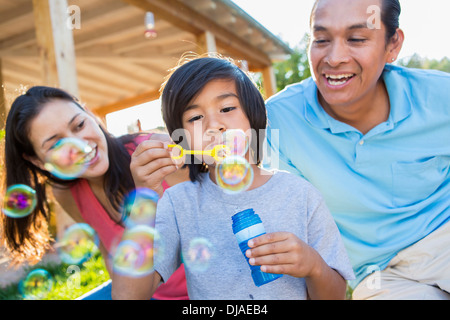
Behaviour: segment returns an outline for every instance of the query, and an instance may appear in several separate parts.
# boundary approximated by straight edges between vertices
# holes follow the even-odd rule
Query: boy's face
[[[223,132],[230,129],[240,129],[247,133],[251,131],[250,123],[241,105],[237,92],[234,80],[214,80],[209,82],[189,104],[183,114],[182,121],[183,127],[187,132],[187,138],[189,146],[191,150],[211,150],[217,145],[223,143],[222,138]],[[203,156],[203,161],[208,164],[213,164],[215,161],[207,156]]]

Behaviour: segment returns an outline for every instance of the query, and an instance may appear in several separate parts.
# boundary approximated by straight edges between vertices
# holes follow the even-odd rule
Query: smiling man
[[[267,142],[278,156],[280,168],[303,176],[321,191],[343,236],[357,279],[351,283],[354,299],[450,299],[450,289],[450,200],[450,82],[450,75],[441,72],[409,69],[392,65],[402,48],[404,35],[399,26],[400,4],[398,0],[318,0],[311,11],[309,57],[312,77],[300,83],[292,85],[267,101],[268,119]],[[379,24],[374,16],[373,8],[379,8]]]

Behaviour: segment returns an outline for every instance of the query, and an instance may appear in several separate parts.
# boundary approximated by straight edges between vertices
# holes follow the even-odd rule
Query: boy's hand
[[[290,275],[296,277],[310,277],[315,275],[318,264],[318,258],[322,259],[319,254],[312,248],[293,234],[288,232],[277,232],[266,234],[249,240],[248,244],[250,248],[245,254],[249,259],[249,263],[253,265],[260,265],[263,272]]]
[[[167,147],[168,144],[173,143],[168,135],[164,134],[153,134],[151,138],[138,145],[131,158],[130,168],[136,187],[146,187],[154,190],[161,196],[163,192],[162,182],[166,176],[175,172],[176,172],[180,164],[176,163],[171,157],[171,155]]]

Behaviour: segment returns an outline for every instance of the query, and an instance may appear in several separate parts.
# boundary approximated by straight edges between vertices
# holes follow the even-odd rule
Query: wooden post
[[[197,38],[197,46],[198,48],[197,53],[201,55],[202,54],[216,53],[217,49],[214,35],[211,31],[206,31],[196,36],[198,37]]]
[[[72,30],[67,22],[69,17],[67,10],[67,0],[33,0],[33,7],[35,22],[36,37],[41,59],[43,81],[46,85],[59,87],[67,91],[74,96],[79,97],[76,68],[74,43]]]
[[[273,68],[272,66],[268,66],[264,68],[263,67],[262,73],[263,81],[263,85],[265,93],[265,97],[266,99],[270,97],[276,93],[277,91],[276,80]]]
[[[5,87],[3,78],[2,73],[2,60],[0,57],[0,130],[3,130],[5,126],[6,119],[7,113],[6,101],[5,92]]]
[[[36,37],[39,50],[42,69],[42,80],[43,84],[50,86],[58,87],[68,92],[74,96],[79,97],[76,68],[74,43],[72,31],[67,22],[69,15],[67,11],[67,0],[33,0],[33,9],[35,21],[35,25]],[[66,229],[75,222],[59,205],[55,205],[56,231],[56,236],[60,239]]]

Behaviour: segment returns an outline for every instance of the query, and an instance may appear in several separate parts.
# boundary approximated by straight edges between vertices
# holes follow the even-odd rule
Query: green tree
[[[305,79],[310,77],[311,75],[307,53],[309,38],[308,34],[305,34],[303,38],[299,43],[293,50],[294,51],[287,60],[280,62],[274,63],[274,69],[278,91],[284,89],[287,85],[299,82]]]
[[[442,58],[441,60],[424,58],[416,53],[409,58],[401,59],[398,63],[399,65],[411,68],[423,69],[427,69],[438,70],[450,73],[450,59],[447,57]]]

